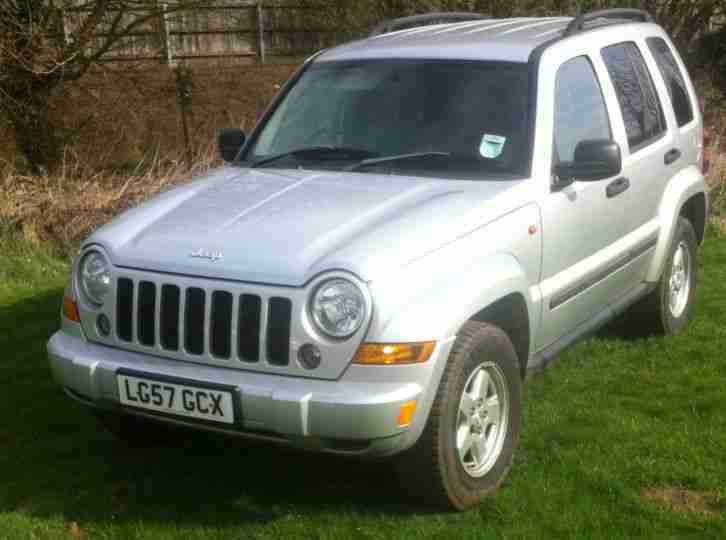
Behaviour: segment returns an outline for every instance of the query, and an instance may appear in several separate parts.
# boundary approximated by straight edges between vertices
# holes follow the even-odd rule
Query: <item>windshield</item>
[[[529,80],[527,65],[496,62],[425,60],[376,60],[369,61],[317,63],[310,66],[282,100],[247,150],[245,161],[271,167],[301,167],[309,169],[349,169],[363,173],[372,172],[471,179],[490,178],[514,178],[526,176],[530,162],[530,128],[528,118]]]

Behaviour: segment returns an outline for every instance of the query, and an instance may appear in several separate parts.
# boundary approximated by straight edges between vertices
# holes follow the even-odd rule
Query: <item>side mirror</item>
[[[217,141],[218,151],[223,160],[228,163],[234,161],[242,148],[246,140],[246,137],[243,131],[237,128],[226,128],[218,130]]]
[[[558,178],[560,185],[566,185],[576,181],[596,181],[619,175],[622,169],[622,158],[619,145],[612,140],[599,139],[582,141],[576,147],[573,161],[560,163],[555,166],[554,172]]]

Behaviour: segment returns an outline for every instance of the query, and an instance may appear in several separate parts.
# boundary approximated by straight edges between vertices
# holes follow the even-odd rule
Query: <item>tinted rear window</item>
[[[692,106],[687,87],[686,81],[673,53],[667,43],[661,38],[650,38],[646,41],[656,61],[662,76],[667,86],[678,125],[683,126],[689,123],[694,118]]]
[[[665,132],[666,126],[661,105],[651,77],[642,55],[636,44],[631,42],[626,42],[604,48],[601,53],[616,91],[627,133],[628,140],[631,151],[638,150],[658,138]]]

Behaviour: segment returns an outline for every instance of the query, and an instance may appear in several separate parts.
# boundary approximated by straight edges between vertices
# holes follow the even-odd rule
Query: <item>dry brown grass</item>
[[[193,170],[187,170],[181,162],[157,159],[149,163],[140,163],[136,171],[122,174],[108,174],[101,172],[91,172],[78,166],[67,168],[52,176],[30,176],[20,174],[8,166],[0,175],[0,191],[4,194],[0,201],[0,222],[4,227],[21,230],[24,237],[34,243],[50,242],[67,254],[71,253],[83,239],[96,228],[125,210],[177,184],[188,181],[195,175],[204,172],[215,163],[214,148],[210,146],[206,152],[197,156]]]
[[[718,494],[673,487],[667,487],[665,488],[655,488],[643,490],[641,494],[642,498],[648,501],[665,507],[673,511],[681,513],[686,513],[699,514],[707,517],[711,517],[724,510],[723,502]]]
[[[51,242],[67,253],[72,251],[87,234],[122,211],[170,187],[208,169],[214,162],[214,139],[217,128],[237,126],[249,132],[254,125],[258,115],[294,69],[295,65],[198,65],[193,67],[194,84],[189,122],[194,157],[192,170],[186,170],[183,163],[184,145],[173,72],[162,66],[148,64],[121,71],[99,70],[61,96],[53,99],[53,116],[69,137],[62,168],[46,176],[30,176],[23,173],[24,168],[11,142],[11,136],[0,118],[0,228],[18,229],[31,242]]]

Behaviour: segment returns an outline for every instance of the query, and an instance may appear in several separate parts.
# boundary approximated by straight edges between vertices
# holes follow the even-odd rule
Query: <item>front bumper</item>
[[[448,356],[449,343],[439,345],[429,361],[422,365],[389,367],[351,366],[339,381],[332,381],[294,378],[186,363],[94,344],[61,330],[48,342],[48,353],[54,377],[71,396],[93,407],[120,410],[161,420],[253,438],[267,440],[318,451],[377,456],[392,455],[414,444],[423,428],[440,376],[437,359]],[[236,394],[238,424],[233,427],[212,428],[180,419],[155,416],[149,412],[125,408],[120,404],[115,374],[121,369],[143,374],[149,378],[162,377],[181,379],[191,385],[222,385],[230,387]],[[398,420],[401,405],[411,400],[417,400],[417,409],[412,424],[400,428]]]

